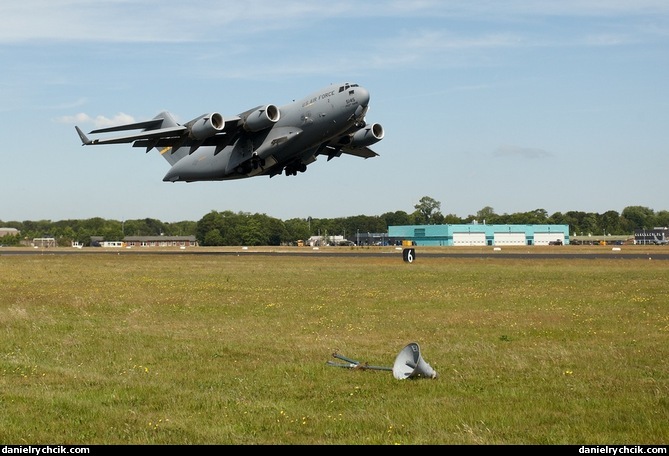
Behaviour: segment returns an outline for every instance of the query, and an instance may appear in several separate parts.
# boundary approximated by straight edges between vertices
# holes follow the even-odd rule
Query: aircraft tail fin
[[[147,153],[155,147],[171,166],[188,154],[186,148],[180,148],[180,144],[186,138],[177,139],[178,136],[182,136],[186,128],[178,123],[171,113],[167,111],[162,111],[151,120],[146,122],[146,127],[141,134],[145,135],[134,142],[134,147],[144,147]],[[162,143],[167,137],[171,137],[169,147]],[[154,138],[150,137],[154,130],[156,134]],[[160,134],[166,131],[166,135]]]
[[[186,138],[181,139],[171,145],[166,147],[156,147],[161,155],[162,155],[171,166],[175,165],[181,159],[188,155],[188,148],[182,147],[180,143]],[[163,120],[160,128],[175,128],[182,127],[170,113],[166,111],[163,111],[154,118]],[[156,145],[149,144],[147,147],[147,152]]]
[[[162,119],[162,122],[160,128],[164,128],[175,127],[179,126],[172,114],[167,111],[163,111],[158,114],[158,115],[153,118],[156,119]]]

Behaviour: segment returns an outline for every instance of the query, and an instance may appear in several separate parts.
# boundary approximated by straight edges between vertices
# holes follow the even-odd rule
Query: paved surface
[[[376,249],[339,247],[319,249],[306,248],[256,247],[245,248],[241,247],[209,248],[196,247],[183,249],[163,248],[158,247],[125,249],[111,248],[89,248],[77,249],[61,247],[57,248],[0,248],[0,256],[13,255],[134,255],[150,254],[171,255],[199,255],[238,256],[242,255],[255,256],[281,256],[288,255],[304,257],[335,257],[339,256],[354,257],[386,257],[395,256],[402,257],[402,248],[387,247]],[[507,252],[489,247],[460,252],[461,247],[441,248],[435,249],[416,247],[414,259],[429,258],[490,258],[513,259],[618,259],[669,260],[669,247],[638,247],[616,250],[604,248],[600,250],[577,250],[573,247],[565,246],[555,251],[539,250],[535,247],[523,248],[512,248]]]

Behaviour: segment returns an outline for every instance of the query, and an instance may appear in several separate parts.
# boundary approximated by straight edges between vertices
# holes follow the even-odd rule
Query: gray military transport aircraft
[[[280,106],[269,104],[256,107],[230,118],[225,118],[218,112],[207,113],[180,125],[169,112],[163,111],[151,120],[93,130],[89,135],[141,129],[142,131],[130,135],[90,139],[79,127],[75,126],[83,145],[133,143],[133,147],[142,147],[149,151],[155,147],[172,166],[163,179],[168,182],[221,181],[264,175],[271,177],[283,173],[288,176],[306,171],[307,165],[315,161],[318,155],[324,155],[329,160],[344,153],[364,158],[379,156],[369,146],[384,138],[384,129],[379,123],[367,124],[365,120],[370,98],[368,90],[354,83],[341,83],[324,88],[300,100]]]

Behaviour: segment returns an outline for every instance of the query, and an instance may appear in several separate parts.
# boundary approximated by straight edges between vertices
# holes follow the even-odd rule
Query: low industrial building
[[[635,230],[634,235],[634,243],[638,245],[665,245],[669,244],[669,227],[655,227],[652,229],[639,229]]]
[[[125,236],[123,239],[124,244],[128,247],[193,247],[198,245],[196,237],[192,235],[186,236]]]
[[[569,244],[569,225],[516,225],[496,224],[492,225],[482,224],[449,224],[445,225],[422,225],[388,226],[388,237],[395,245],[409,242],[417,246],[514,246],[537,245],[556,245]]]
[[[56,239],[52,237],[44,237],[40,238],[34,238],[31,244],[32,246],[36,248],[41,247],[41,248],[50,247],[56,247],[57,245]]]
[[[125,236],[122,241],[105,241],[103,237],[99,236],[91,236],[91,246],[97,247],[118,248],[145,247],[193,247],[198,245],[196,237],[192,235],[184,236]]]
[[[12,236],[20,234],[19,230],[15,229],[16,228],[4,227],[0,227],[0,237],[7,236],[5,235],[10,235]]]

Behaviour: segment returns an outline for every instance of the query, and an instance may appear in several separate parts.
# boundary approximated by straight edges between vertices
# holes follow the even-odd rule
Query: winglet
[[[92,142],[83,132],[78,126],[75,126],[75,128],[82,142],[82,146],[84,145],[88,145],[92,144]]]

